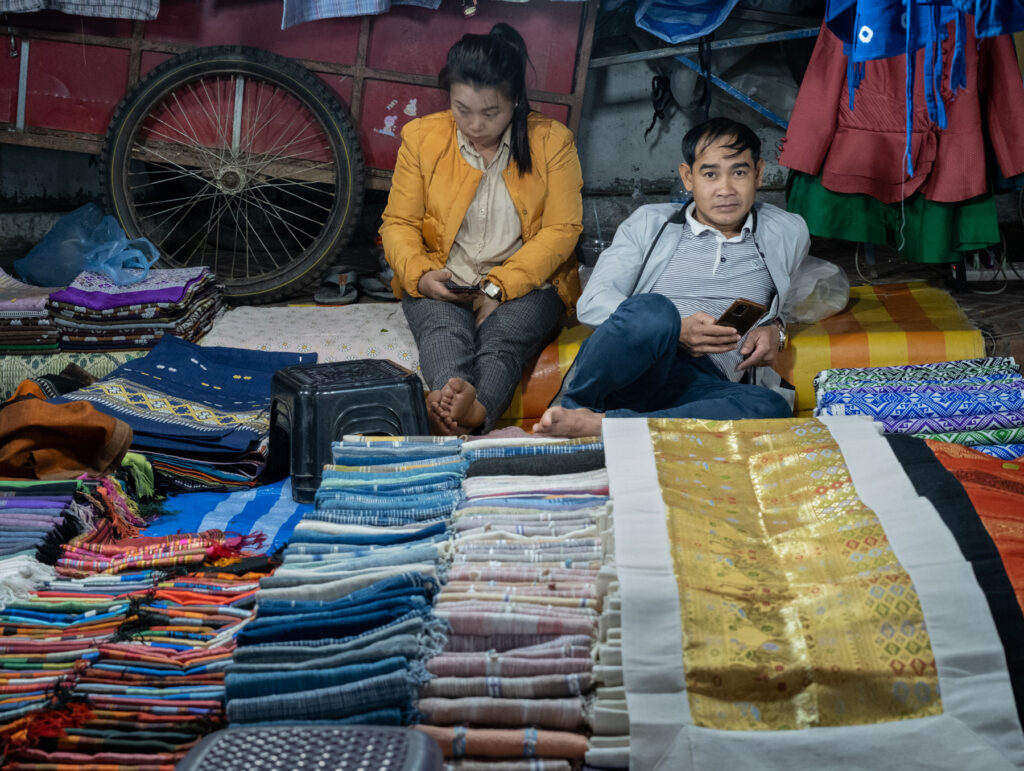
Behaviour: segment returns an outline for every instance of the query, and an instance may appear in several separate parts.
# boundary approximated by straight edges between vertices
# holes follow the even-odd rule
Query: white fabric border
[[[622,591],[624,673],[631,728],[631,768],[713,771],[734,768],[792,771],[828,767],[874,771],[947,768],[984,771],[1024,767],[1024,743],[1001,644],[983,594],[953,538],[931,503],[917,495],[876,425],[858,417],[821,418],[840,445],[859,495],[880,519],[896,555],[915,581],[931,636],[945,713],[932,717],[861,726],[827,727],[795,731],[726,731],[692,726],[683,676],[678,593],[670,559],[664,507],[656,477],[652,447],[645,419],[605,420],[603,428],[615,519],[616,559]]]
[[[679,600],[666,527],[666,510],[658,482],[651,439],[646,419],[603,420],[603,435],[614,519],[615,561],[622,599],[622,643],[625,687],[630,723],[630,769],[657,768],[662,760],[669,761],[665,768],[685,768],[665,757],[679,733],[679,724],[691,722],[683,672]]]

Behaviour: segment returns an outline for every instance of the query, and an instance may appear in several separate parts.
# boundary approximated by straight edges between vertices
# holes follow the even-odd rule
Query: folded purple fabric
[[[152,269],[144,281],[120,287],[103,274],[88,272],[81,273],[70,286],[51,294],[50,300],[97,310],[104,310],[134,304],[160,302],[180,302],[191,288],[209,274],[206,267],[177,269]]]

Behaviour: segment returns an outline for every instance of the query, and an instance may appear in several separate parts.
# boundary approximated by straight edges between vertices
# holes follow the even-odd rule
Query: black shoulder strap
[[[680,209],[664,222],[654,238],[645,255],[640,269],[628,296],[632,296],[636,289],[645,269],[651,255],[665,228],[670,224],[682,224],[686,222],[685,213],[692,199],[688,199],[681,204]]]

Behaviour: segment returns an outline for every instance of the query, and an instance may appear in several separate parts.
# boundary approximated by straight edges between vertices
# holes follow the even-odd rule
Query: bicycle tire
[[[158,266],[179,268],[206,265],[215,273],[231,304],[261,304],[281,300],[313,288],[346,242],[357,224],[363,200],[364,163],[356,132],[335,95],[318,76],[296,62],[263,49],[240,46],[213,46],[187,52],[158,65],[131,90],[115,110],[104,140],[100,168],[108,211],[118,218],[130,238],[148,237],[162,252]]]

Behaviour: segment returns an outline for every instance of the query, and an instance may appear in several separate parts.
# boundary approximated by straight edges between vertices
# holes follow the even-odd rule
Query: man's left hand
[[[774,362],[779,345],[779,334],[778,329],[773,323],[764,326],[756,327],[749,332],[740,349],[740,353],[744,358],[737,367],[737,371],[743,371],[752,367],[769,366]]]

